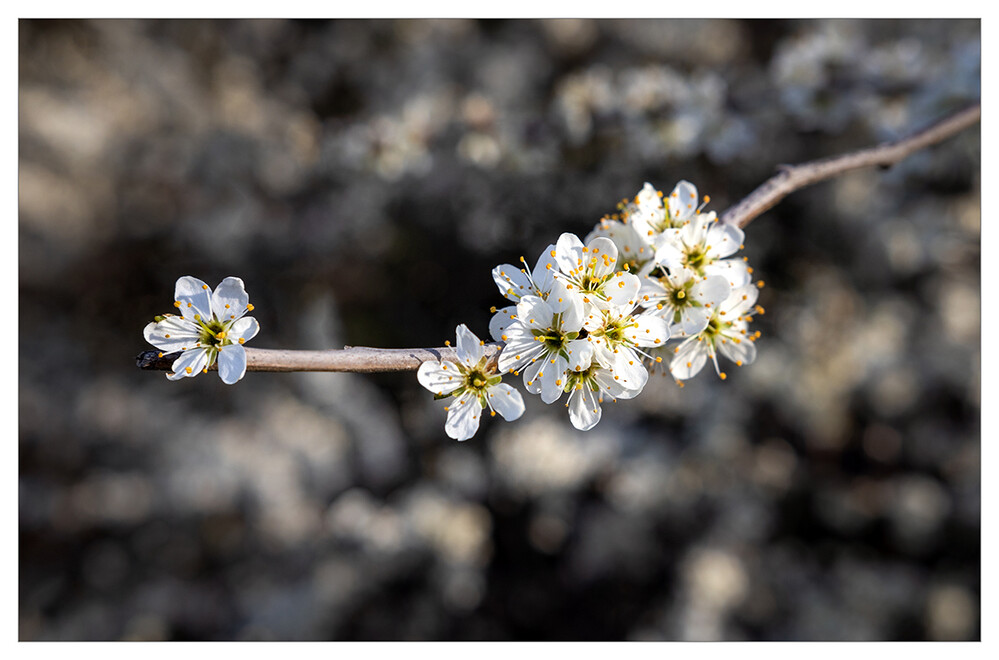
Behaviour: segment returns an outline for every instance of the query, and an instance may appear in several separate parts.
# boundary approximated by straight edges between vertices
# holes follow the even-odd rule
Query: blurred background
[[[514,425],[487,419],[473,439],[460,444],[443,435],[445,412],[410,374],[248,374],[237,386],[224,386],[214,373],[177,383],[134,367],[146,322],[171,308],[175,279],[189,273],[214,285],[229,274],[243,278],[262,328],[252,347],[438,346],[463,322],[486,338],[490,306],[504,304],[489,275],[493,266],[537,255],[564,230],[582,235],[647,180],[665,191],[687,178],[722,212],[785,164],[832,155],[902,135],[976,100],[981,92],[979,20],[635,21],[105,21],[19,22],[19,628],[21,640],[424,639],[507,640],[966,640],[980,637],[980,133],[977,126],[886,171],[862,171],[796,193],[748,226],[745,251],[763,288],[758,361],[720,381],[708,368],[683,388],[657,375],[638,399],[605,406],[603,421],[588,434],[573,430],[564,407],[529,398],[525,416]]]

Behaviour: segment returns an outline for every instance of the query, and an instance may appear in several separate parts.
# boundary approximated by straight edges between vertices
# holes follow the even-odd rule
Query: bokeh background
[[[680,179],[691,180],[720,213],[785,164],[831,155],[898,136],[978,99],[980,87],[980,22],[972,20],[635,21],[105,21],[20,21],[19,32],[19,631],[22,640],[144,639],[805,640],[977,639],[980,634],[980,132],[976,127],[887,171],[862,171],[796,193],[748,227],[745,252],[762,280],[759,359],[722,382],[708,369],[682,389],[657,375],[638,399],[606,406],[602,423],[588,434],[574,431],[563,407],[532,398],[518,424],[487,420],[473,440],[458,444],[443,435],[444,411],[410,374],[250,374],[230,388],[212,374],[177,383],[134,367],[146,322],[171,308],[174,280],[189,273],[214,284],[230,274],[244,278],[262,328],[255,347],[437,346],[464,322],[485,338],[491,305],[503,304],[489,274],[494,265],[536,256],[564,230],[581,234],[648,180],[667,192]]]

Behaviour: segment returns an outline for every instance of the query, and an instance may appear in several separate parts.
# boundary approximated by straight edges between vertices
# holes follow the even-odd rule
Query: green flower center
[[[554,353],[560,353],[571,339],[569,335],[565,334],[554,328],[550,328],[546,330],[534,330],[533,335],[541,340],[547,348]]]
[[[594,362],[584,370],[567,372],[567,382],[564,391],[569,392],[575,389],[580,385],[594,391],[598,391],[599,387],[594,379],[594,374],[601,367]]]
[[[700,273],[704,266],[707,265],[708,257],[705,251],[698,246],[687,249],[686,256],[686,265],[692,269]]]
[[[218,349],[233,342],[228,336],[227,328],[229,324],[222,323],[213,317],[212,320],[206,322],[202,319],[197,319],[202,329],[199,339],[200,343],[208,347]]]
[[[624,342],[626,339],[624,334],[626,329],[636,324],[630,323],[625,324],[620,321],[613,321],[606,326],[601,334],[612,344]]]
[[[494,374],[487,374],[481,365],[477,365],[465,373],[465,388],[473,391],[481,395],[485,393],[486,389],[496,384],[501,381],[501,376]]]

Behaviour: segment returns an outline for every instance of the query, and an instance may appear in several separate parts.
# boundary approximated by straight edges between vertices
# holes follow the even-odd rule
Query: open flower
[[[584,327],[587,332],[587,340],[593,347],[594,359],[611,370],[613,379],[626,389],[639,394],[648,380],[648,373],[643,363],[643,357],[650,357],[643,349],[651,349],[664,346],[670,336],[669,326],[664,319],[646,314],[632,316],[635,305],[621,305],[602,310],[594,307],[584,321]]]
[[[752,363],[756,356],[755,340],[760,333],[749,334],[748,327],[754,313],[762,313],[762,308],[755,305],[758,297],[757,285],[749,284],[732,290],[727,298],[714,308],[706,326],[700,333],[690,337],[677,347],[669,368],[676,380],[680,381],[691,378],[699,372],[710,358],[720,378],[725,379],[727,375],[719,369],[717,357],[719,352],[739,366]]]
[[[558,240],[555,250],[559,271],[555,276],[557,280],[564,281],[568,290],[578,292],[586,306],[594,305],[602,309],[608,308],[612,305],[636,304],[640,282],[635,275],[622,271],[616,271],[618,248],[610,238],[598,236],[585,245],[575,234],[563,233]]]
[[[616,269],[625,271],[638,272],[647,264],[653,260],[656,251],[653,243],[638,234],[633,223],[626,222],[604,217],[584,239],[588,243],[598,237],[605,237],[610,239],[617,248],[618,259],[616,265]]]
[[[699,333],[707,326],[711,310],[726,299],[731,289],[728,282],[724,277],[717,275],[701,277],[690,269],[682,266],[675,266],[668,271],[662,268],[654,268],[642,276],[642,284],[640,305],[648,309],[647,313],[665,319],[670,325],[670,334],[674,337],[684,337]]]
[[[570,371],[567,375],[565,390],[570,393],[566,406],[569,410],[570,420],[574,427],[582,431],[589,431],[600,421],[602,414],[601,404],[605,403],[605,397],[609,397],[613,400],[634,398],[641,390],[629,389],[622,384],[613,371],[605,367],[593,355],[581,369]]]
[[[657,264],[670,269],[679,266],[688,268],[701,277],[716,275],[723,276],[732,288],[749,284],[751,271],[744,259],[727,259],[742,248],[744,233],[740,228],[718,220],[714,212],[695,213],[683,221],[679,228],[666,230],[657,246],[655,259]]]
[[[517,320],[505,330],[505,344],[498,361],[501,372],[524,372],[525,387],[532,393],[541,395],[544,402],[550,404],[559,398],[564,390],[567,370],[587,361],[592,349],[587,341],[578,337],[582,328],[583,303],[579,295],[570,295],[568,307],[561,312],[555,311],[549,303],[536,296],[525,296],[517,306]]]
[[[453,397],[453,401],[445,408],[448,412],[444,430],[449,437],[462,441],[469,439],[477,431],[483,410],[488,409],[491,415],[498,413],[508,421],[516,420],[523,414],[525,407],[521,394],[512,387],[501,382],[502,376],[488,369],[482,341],[463,324],[456,328],[456,352],[459,359],[457,363],[445,360],[438,362],[428,361],[421,364],[417,374],[419,382],[439,398]]]
[[[493,279],[503,296],[515,303],[519,303],[522,298],[528,295],[535,296],[547,301],[557,311],[563,311],[569,304],[569,297],[565,285],[554,278],[557,268],[555,245],[549,245],[539,258],[532,272],[528,272],[526,259],[521,256],[522,268],[509,264],[499,265],[492,270]],[[493,315],[489,327],[492,338],[497,341],[505,341],[504,332],[516,318],[516,304],[498,309],[492,308]]]
[[[687,181],[680,181],[668,197],[666,204],[663,203],[662,194],[649,183],[645,183],[644,187],[636,196],[633,203],[629,205],[631,223],[639,236],[649,245],[655,245],[657,236],[672,228],[679,227],[700,210],[697,206],[697,188]]]
[[[220,378],[227,384],[233,384],[242,378],[246,370],[246,358],[243,344],[257,334],[260,326],[254,318],[244,315],[254,307],[249,304],[243,281],[236,277],[226,277],[213,292],[202,280],[189,276],[178,278],[175,289],[174,304],[182,316],[167,315],[161,320],[149,323],[142,333],[148,342],[165,353],[183,352],[172,364],[172,372],[166,375],[171,380],[194,376],[205,371],[217,361]]]

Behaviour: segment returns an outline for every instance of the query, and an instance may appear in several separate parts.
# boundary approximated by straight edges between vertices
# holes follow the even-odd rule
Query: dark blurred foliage
[[[976,127],[887,171],[863,171],[796,193],[748,227],[745,252],[762,280],[759,360],[721,382],[708,369],[682,389],[657,376],[638,399],[606,406],[602,423],[588,434],[573,430],[562,407],[531,398],[522,421],[487,421],[473,440],[458,445],[443,434],[444,411],[411,375],[251,374],[231,388],[211,374],[178,383],[133,367],[145,322],[170,309],[175,279],[188,273],[214,284],[229,274],[244,278],[262,328],[253,347],[438,346],[462,322],[486,337],[490,305],[502,304],[489,269],[525,254],[531,261],[564,230],[582,234],[647,180],[663,190],[690,179],[720,212],[772,174],[776,165],[831,155],[901,135],[975,100],[981,87],[979,21],[427,21],[24,21],[20,22],[19,247],[20,635],[22,639],[752,639],[791,640],[976,639],[980,634],[980,133]]]

